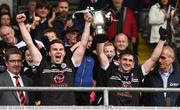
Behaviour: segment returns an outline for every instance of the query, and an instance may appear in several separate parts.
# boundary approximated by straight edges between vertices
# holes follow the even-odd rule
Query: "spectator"
[[[15,36],[14,30],[10,27],[8,26],[1,26],[0,31],[0,35],[2,39],[2,41],[0,41],[1,42],[0,45],[1,43],[0,49],[1,47],[3,51],[4,49],[2,48],[8,48],[8,46],[15,46],[19,41]]]
[[[107,33],[108,39],[111,41],[113,41],[116,35],[120,33],[123,33],[127,35],[129,40],[132,44],[133,50],[136,55],[138,55],[138,42],[137,44],[138,31],[136,22],[133,11],[132,10],[128,8],[123,6],[123,1],[125,0],[112,0],[113,4],[114,5],[110,8],[108,8],[110,9],[107,11],[112,13],[112,19],[113,19],[111,24],[110,25],[109,27],[108,25]]]
[[[60,37],[60,39],[64,40],[65,33],[67,29],[71,27],[75,27],[79,29],[81,32],[81,27],[78,22],[79,21],[75,20],[72,19],[70,14],[69,13],[69,2],[66,0],[59,0],[57,4],[56,11],[52,12],[54,13],[54,15],[51,19],[51,23],[49,24],[53,24],[52,25],[57,31]]]
[[[78,38],[80,33],[80,30],[75,27],[71,27],[67,28],[67,29],[65,33],[65,46],[67,47],[71,47],[78,42]]]
[[[164,47],[159,60],[158,61],[158,65],[152,72],[151,70],[151,74],[150,74],[145,77],[144,84],[145,87],[151,87],[155,88],[159,87],[164,88],[179,88],[180,81],[179,80],[180,77],[179,72],[173,64],[174,60],[175,60],[175,56],[174,52],[172,48],[168,46],[166,46]],[[156,93],[145,93],[145,94],[143,98],[144,105],[153,106],[175,106],[177,105],[176,100],[178,96],[179,93],[165,92],[160,92]]]
[[[179,72],[176,68],[174,64],[173,64],[175,60],[175,54],[173,48],[169,47],[170,46],[165,46],[162,51],[159,59],[157,63],[157,65],[155,65],[153,70],[150,73],[152,74],[147,75],[144,80],[144,86],[147,87],[151,87],[155,88],[159,87],[164,88],[179,88],[180,82],[179,78],[180,78]],[[153,93],[144,93],[143,96],[143,101],[142,101],[144,105],[153,106],[175,106],[180,104],[175,103],[180,101],[178,99],[179,93],[171,92],[160,92],[156,93],[152,92]],[[163,35],[167,36],[168,34],[167,30],[162,33],[160,31],[160,36],[164,36]]]
[[[104,45],[104,53],[107,57],[110,63],[111,62],[112,62],[115,55],[115,48],[113,44],[109,42],[106,42]]]
[[[116,52],[117,58],[119,56],[121,52],[127,49],[128,49],[128,44],[129,46],[128,39],[128,38],[125,34],[121,33],[117,35],[116,35],[115,39],[114,44],[116,48]]]
[[[27,77],[31,79],[32,80],[32,84],[33,88],[35,86],[40,86],[40,81],[39,83],[40,77],[40,71],[38,65],[37,67],[34,58],[33,60],[29,50],[26,48],[25,49],[23,53],[24,58],[23,65],[23,72],[20,74]],[[40,100],[40,92],[30,92],[33,94],[31,94],[33,98],[32,103],[36,105],[38,105],[38,103]]]
[[[31,32],[31,37],[32,35],[33,39],[41,40],[41,38],[43,35],[43,31],[48,28],[49,28],[48,23],[48,15],[50,10],[49,9],[49,2],[48,2],[45,0],[37,0],[36,9],[36,13],[39,18],[40,18],[39,24],[40,25],[36,26],[35,30]]]
[[[0,5],[0,14],[2,14],[6,13],[10,14],[10,8],[8,4],[4,3]]]
[[[118,65],[118,63],[117,63],[121,53],[123,52],[121,51],[128,50],[129,50],[128,45],[129,45],[128,38],[125,34],[121,33],[117,34],[119,35],[116,35],[114,43],[116,51],[115,57],[113,58],[114,60],[112,61],[116,62],[114,63]],[[139,63],[137,55],[135,55],[135,67],[139,65]]]
[[[27,7],[27,11],[24,12],[27,18],[26,22],[27,21],[28,22],[32,22],[35,16],[36,4],[36,0],[30,0],[28,3]]]
[[[23,67],[22,60],[23,62],[22,54],[16,47],[12,47],[14,48],[7,49],[5,53],[5,61],[7,68],[7,69],[4,73],[0,74],[0,86],[8,87],[12,87],[23,86],[21,87],[27,86],[31,86],[32,84],[31,80],[24,76],[22,76],[20,75],[22,67]],[[32,99],[27,91],[20,91],[14,92],[16,91],[12,91],[6,92],[8,91],[2,91],[4,92],[0,92],[0,104],[3,105],[21,105],[19,106],[29,105]],[[17,82],[16,75],[18,78],[18,84]],[[19,84],[21,85],[16,85]]]
[[[171,6],[170,1],[172,0],[160,0],[159,3],[154,4],[150,9],[149,14],[149,23],[151,26],[150,41],[149,41],[152,46],[155,47],[152,45],[156,45],[156,44],[159,40],[160,36],[158,32],[159,28],[159,27],[163,26],[161,27],[167,28],[169,32],[168,33],[169,39],[167,39],[168,44],[176,43],[174,41],[174,27],[173,27],[175,22],[173,22],[177,20],[177,16],[175,15],[174,17],[174,11],[175,11],[173,7]]]
[[[11,17],[9,13],[4,13],[0,15],[0,26],[9,26],[13,28],[15,32],[15,33],[18,37],[20,35],[19,32],[18,27],[13,24],[13,19],[12,21]]]
[[[43,35],[47,37],[50,42],[55,39],[58,39],[58,35],[55,29],[51,28],[47,28],[43,33]]]
[[[0,52],[3,56],[4,54],[3,50],[4,52],[4,50],[13,46],[15,46],[19,48],[19,49],[23,49],[24,46],[26,46],[24,42],[24,41],[21,40],[20,37],[16,37],[15,34],[14,29],[10,28],[12,27],[6,26],[2,26],[0,29],[0,35],[2,39],[2,41],[0,41],[0,47],[2,51]],[[35,40],[35,41],[38,45],[39,47],[43,47],[43,46],[42,42]]]
[[[74,76],[74,69],[81,63],[84,53],[86,49],[89,36],[90,32],[90,21],[92,21],[92,17],[91,14],[85,14],[85,18],[87,22],[82,36],[83,36],[81,40],[81,44],[74,52],[72,56],[68,61],[68,59],[64,59],[66,54],[65,51],[63,42],[59,40],[55,40],[51,41],[49,52],[49,54],[51,58],[51,62],[47,62],[46,59],[43,59],[42,56],[33,43],[31,38],[30,35],[25,27],[24,20],[25,22],[25,16],[24,14],[21,14],[17,15],[17,20],[23,35],[23,38],[27,45],[33,58],[41,69],[42,74],[41,75],[41,82],[42,86],[61,87],[69,87],[73,86]],[[74,94],[73,92],[69,92],[65,91],[67,92],[42,92],[41,97],[42,105],[74,105],[75,103]],[[52,69],[55,69],[62,73],[57,73],[57,72],[53,74],[50,72]]]
[[[11,19],[9,14],[5,13],[3,14],[1,14],[0,17],[0,27],[3,26],[10,26],[11,22]],[[2,40],[1,36],[0,39],[1,40]]]
[[[3,13],[5,14],[1,14],[0,17],[0,26],[11,26],[11,18],[9,14],[7,13]]]
[[[45,46],[46,49],[49,49],[49,46],[51,41],[59,38],[57,33],[55,29],[53,28],[48,28],[46,29],[45,29],[43,33],[43,38],[42,36],[41,40]]]

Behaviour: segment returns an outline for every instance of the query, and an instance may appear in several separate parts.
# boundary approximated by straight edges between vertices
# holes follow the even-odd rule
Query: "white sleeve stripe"
[[[149,73],[146,73],[143,65],[141,65],[141,69],[144,76],[148,74]]]

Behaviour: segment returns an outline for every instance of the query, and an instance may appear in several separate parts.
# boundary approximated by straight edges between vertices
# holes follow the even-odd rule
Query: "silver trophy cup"
[[[89,9],[89,7],[85,10],[77,11],[73,13],[72,18],[75,18],[75,14],[79,13],[83,13],[90,12],[92,14],[93,18],[93,25],[95,29],[94,33],[95,35],[106,34],[106,33],[104,29],[104,28],[106,24],[106,20],[110,20],[111,16],[111,13],[109,13],[105,14],[104,11],[100,10],[99,11],[95,11],[94,8],[90,7]]]

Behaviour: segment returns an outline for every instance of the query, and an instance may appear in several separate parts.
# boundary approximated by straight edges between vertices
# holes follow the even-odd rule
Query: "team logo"
[[[119,95],[127,97],[132,98],[132,96],[131,92],[126,91],[124,92],[117,92],[117,95]],[[129,88],[133,87],[132,86],[130,81],[122,81],[121,87]]]
[[[62,67],[63,69],[67,67],[66,63],[62,63],[61,65],[61,69]]]
[[[54,81],[56,84],[60,84],[64,82],[64,76],[65,78],[64,73],[60,73],[56,75],[55,74]]]
[[[169,86],[174,87],[180,86],[179,85],[179,83],[171,82],[170,81]]]
[[[31,68],[33,73],[37,73],[37,70],[35,66],[32,66]]]

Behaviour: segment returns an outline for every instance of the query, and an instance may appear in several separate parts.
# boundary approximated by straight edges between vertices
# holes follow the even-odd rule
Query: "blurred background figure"
[[[4,13],[0,15],[0,26],[11,26],[11,17],[9,13]]]
[[[160,0],[159,2],[155,4],[150,8],[149,15],[149,23],[151,26],[150,40],[149,43],[152,44],[153,48],[156,45],[159,40],[160,36],[158,31],[161,26],[167,29],[168,31],[168,37],[167,41],[169,45],[175,45],[175,41],[174,36],[175,33],[174,26],[178,24],[178,20],[177,15],[173,14],[175,13],[175,9],[174,8],[171,4],[171,0]]]
[[[35,16],[36,4],[36,0],[30,0],[28,3],[27,7],[27,11],[24,12],[27,18],[26,21],[31,22],[32,21],[34,16]]]
[[[10,8],[8,4],[4,3],[0,5],[0,14],[7,13],[11,14],[10,13]]]
[[[129,41],[132,43],[133,50],[136,55],[138,54],[138,32],[136,20],[133,12],[130,8],[124,7],[123,4],[124,0],[112,0],[113,4],[113,6],[108,9],[109,10],[107,11],[112,13],[112,19],[113,19],[110,25],[109,27],[108,25],[107,33],[108,39],[111,41],[113,41],[115,37],[118,33],[123,33],[127,36],[128,36]],[[130,43],[129,47],[131,45]]]

